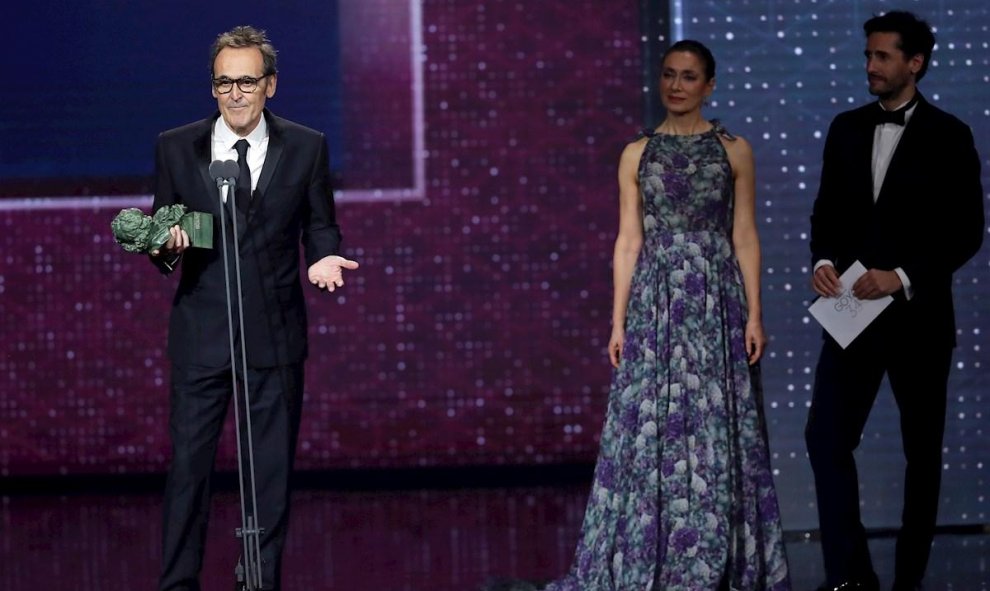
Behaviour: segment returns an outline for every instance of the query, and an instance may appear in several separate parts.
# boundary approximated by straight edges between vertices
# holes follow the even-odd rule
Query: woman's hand
[[[745,332],[745,339],[748,362],[751,365],[757,363],[762,356],[768,342],[764,332],[761,320],[757,319],[751,319],[747,321]]]
[[[614,368],[618,368],[620,364],[624,342],[624,329],[620,327],[614,327],[608,345],[608,351],[610,362]]]

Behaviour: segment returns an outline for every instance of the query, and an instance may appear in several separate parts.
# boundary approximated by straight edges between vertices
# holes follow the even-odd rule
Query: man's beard
[[[882,79],[884,80],[879,80],[877,85],[869,84],[868,87],[868,92],[872,95],[882,100],[896,96],[904,91],[908,85],[907,83],[898,84],[897,81],[893,82],[888,79]]]

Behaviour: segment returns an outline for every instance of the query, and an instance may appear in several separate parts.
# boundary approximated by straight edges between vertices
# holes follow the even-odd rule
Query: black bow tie
[[[917,103],[917,95],[904,106],[896,110],[892,111],[885,110],[880,103],[876,103],[876,107],[874,111],[874,121],[875,125],[880,125],[888,123],[905,126],[905,113]]]

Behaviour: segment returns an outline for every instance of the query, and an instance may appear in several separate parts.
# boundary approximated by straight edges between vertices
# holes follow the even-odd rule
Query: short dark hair
[[[263,76],[277,74],[277,52],[267,37],[265,31],[249,26],[239,26],[218,35],[211,47],[209,68],[212,76],[214,72],[215,60],[220,51],[225,48],[234,48],[257,47],[261,53],[263,58]]]
[[[669,47],[664,53],[661,60],[661,65],[671,53],[682,52],[690,53],[696,56],[704,65],[704,73],[706,81],[713,79],[715,75],[716,64],[715,59],[712,53],[705,45],[698,41],[689,39],[678,41]]]
[[[916,81],[920,81],[924,76],[929,66],[935,43],[935,36],[929,23],[910,12],[904,11],[891,11],[884,14],[875,16],[865,22],[863,26],[866,36],[879,32],[886,33],[897,33],[900,39],[898,47],[908,59],[921,54],[924,60],[921,68],[916,75]]]

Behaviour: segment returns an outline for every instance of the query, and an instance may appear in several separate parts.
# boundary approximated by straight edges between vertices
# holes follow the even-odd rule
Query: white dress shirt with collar
[[[246,156],[251,173],[251,188],[252,194],[256,190],[267,152],[269,141],[267,121],[263,116],[253,131],[247,137],[242,138],[232,131],[221,116],[214,123],[212,135],[212,160],[229,160],[238,161],[238,155],[233,145],[240,139],[247,139],[249,146]],[[226,190],[223,198],[226,203]]]

